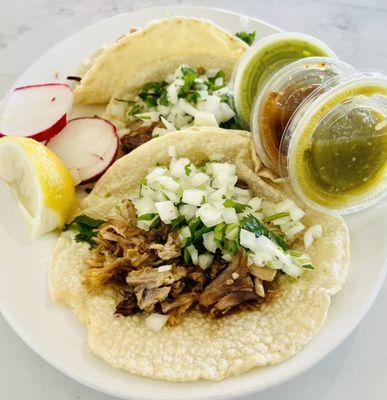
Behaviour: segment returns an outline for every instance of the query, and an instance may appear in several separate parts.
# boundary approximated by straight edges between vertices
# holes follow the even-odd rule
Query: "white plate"
[[[13,198],[1,186],[0,191],[1,212],[0,243],[2,261],[0,267],[0,311],[20,337],[43,358],[67,375],[92,388],[118,397],[136,399],[208,399],[234,397],[261,390],[284,381],[307,369],[326,355],[344,340],[360,321],[372,303],[384,279],[387,250],[386,242],[387,204],[369,210],[346,218],[351,234],[351,266],[348,280],[343,289],[333,300],[326,323],[321,331],[302,352],[282,364],[253,370],[240,376],[217,382],[172,383],[144,378],[113,369],[87,350],[85,329],[76,319],[68,307],[54,304],[49,299],[47,289],[47,268],[50,253],[57,237],[52,234],[36,241],[28,237],[24,223]],[[16,85],[52,81],[58,72],[60,80],[70,74],[74,74],[79,63],[100,45],[113,40],[118,36],[127,32],[130,26],[141,26],[152,20],[165,17],[168,10],[172,15],[182,15],[208,18],[232,32],[241,30],[239,15],[219,10],[203,8],[181,7],[142,10],[108,19],[86,28],[53,47],[26,71],[18,81]],[[274,27],[252,19],[249,26],[256,31],[258,38],[278,30]]]

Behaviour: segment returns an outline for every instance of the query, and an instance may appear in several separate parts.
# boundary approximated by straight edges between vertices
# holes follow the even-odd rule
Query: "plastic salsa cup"
[[[354,72],[344,78],[340,77],[333,78],[309,96],[297,110],[291,119],[282,138],[279,151],[284,155],[279,166],[281,176],[289,177],[294,192],[307,204],[320,211],[336,214],[350,213],[371,206],[387,196],[387,78],[379,74]]]
[[[308,35],[297,33],[279,33],[265,37],[257,42],[242,58],[236,67],[233,76],[234,88],[235,106],[240,120],[239,122],[247,128],[250,127],[251,112],[255,95],[259,93],[264,84],[273,74],[286,65],[299,59],[308,57],[317,56],[337,58],[331,49],[325,44],[319,40]]]
[[[301,104],[307,97],[334,77],[346,75],[354,70],[351,66],[339,60],[325,57],[309,57],[294,62],[282,68],[269,79],[255,99],[251,119],[251,129],[256,150],[258,155],[266,166],[277,172],[280,154],[279,149],[280,143],[286,127],[290,119]]]

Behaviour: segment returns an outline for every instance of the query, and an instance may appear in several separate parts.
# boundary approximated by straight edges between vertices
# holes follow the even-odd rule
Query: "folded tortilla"
[[[113,366],[139,375],[176,381],[207,379],[216,380],[239,374],[254,367],[279,363],[300,351],[318,332],[326,318],[332,295],[339,291],[346,278],[349,260],[349,240],[347,228],[341,217],[327,215],[302,206],[306,213],[302,221],[306,227],[316,224],[322,224],[323,234],[307,251],[311,256],[315,269],[304,273],[298,280],[291,282],[287,279],[281,281],[281,297],[263,305],[259,310],[247,311],[217,319],[213,319],[195,310],[188,312],[177,326],[165,326],[159,333],[146,328],[143,313],[127,317],[114,315],[116,305],[121,299],[120,294],[111,287],[106,286],[97,294],[90,294],[82,283],[87,268],[83,261],[89,251],[88,245],[74,242],[73,233],[68,231],[61,234],[53,253],[49,273],[49,286],[52,299],[69,305],[88,330],[88,345],[92,351]],[[255,156],[249,134],[245,132],[210,128],[192,128],[187,130],[169,134],[146,143],[116,162],[98,182],[89,196],[82,202],[79,212],[95,218],[104,218],[114,213],[115,204],[138,192],[139,183],[156,164],[166,165],[170,162],[169,149],[172,145],[178,157],[187,157],[198,166],[215,156],[236,165],[238,177],[248,184],[252,193],[270,201],[278,202],[290,196],[280,185],[260,177],[264,171],[260,162]]]
[[[224,70],[228,80],[236,63],[248,47],[244,42],[210,22],[198,19],[182,17],[174,17],[149,24],[142,29],[126,35],[99,53],[90,68],[86,71],[74,93],[76,102],[88,104],[103,104],[108,103],[114,93],[125,87],[129,90],[137,88],[150,81],[159,80],[161,76],[171,73],[181,64],[187,64],[192,67],[219,68]]]

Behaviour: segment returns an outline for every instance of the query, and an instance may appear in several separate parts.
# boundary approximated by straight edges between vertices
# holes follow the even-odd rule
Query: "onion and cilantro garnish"
[[[97,229],[105,222],[103,220],[95,219],[85,215],[79,215],[70,223],[65,225],[63,230],[74,229],[80,232],[75,235],[75,242],[87,242],[92,248],[95,244],[94,238],[98,233]]]
[[[208,268],[214,260],[215,254],[220,255],[225,261],[231,261],[240,250],[244,250],[248,256],[248,263],[280,270],[292,277],[299,277],[305,269],[312,269],[311,259],[308,254],[290,249],[290,243],[304,231],[305,227],[300,220],[305,214],[291,199],[276,203],[265,201],[258,197],[252,197],[249,190],[237,187],[238,178],[235,165],[225,162],[208,162],[199,168],[188,159],[172,157],[169,167],[161,166],[154,167],[142,182],[138,197],[132,199],[137,215],[137,226],[145,231],[157,227],[160,222],[170,225],[172,229],[177,230],[185,262],[197,265],[204,269]],[[314,238],[321,236],[321,226],[314,226],[306,231],[306,241],[309,248]]]
[[[251,46],[254,42],[256,38],[256,32],[254,31],[248,33],[244,31],[240,31],[242,32],[238,32],[234,35],[236,36],[240,39],[244,41],[247,45]]]
[[[114,120],[120,127],[129,128],[130,133],[133,129],[133,124],[142,122],[151,126],[152,137],[157,137],[173,131],[192,126],[208,126],[232,128],[236,128],[235,116],[232,93],[227,81],[223,70],[215,69],[205,70],[201,68],[196,69],[182,64],[174,73],[167,76],[163,81],[147,83],[140,88],[136,95],[130,98],[116,98],[110,112]]]

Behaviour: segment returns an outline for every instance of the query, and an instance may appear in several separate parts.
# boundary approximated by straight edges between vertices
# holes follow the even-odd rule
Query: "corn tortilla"
[[[338,216],[329,216],[304,207],[306,214],[302,221],[308,227],[317,223],[322,225],[324,235],[314,242],[309,252],[316,270],[305,272],[295,283],[285,279],[281,281],[282,297],[264,304],[260,310],[243,312],[219,319],[212,319],[197,311],[188,312],[177,326],[165,326],[159,333],[149,330],[144,323],[145,315],[138,314],[128,317],[113,314],[120,295],[110,287],[105,287],[101,293],[89,294],[82,283],[86,267],[82,261],[89,251],[88,245],[74,242],[71,231],[62,233],[53,252],[49,273],[49,288],[52,299],[69,305],[88,330],[88,343],[90,350],[115,367],[140,375],[174,381],[189,381],[203,379],[218,380],[241,373],[255,367],[279,363],[300,351],[318,332],[326,317],[332,295],[339,291],[346,278],[349,260],[349,240],[347,228],[342,218]],[[82,202],[80,212],[95,218],[103,218],[112,214],[115,204],[138,190],[139,182],[156,163],[167,164],[169,160],[168,150],[170,146],[174,147],[178,157],[186,157],[198,165],[215,156],[236,164],[238,177],[248,183],[252,192],[268,200],[277,201],[289,197],[279,186],[270,181],[265,181],[255,173],[263,168],[253,152],[253,146],[248,133],[214,128],[192,128],[187,130],[169,134],[148,142],[116,162],[99,181],[89,196]]]
[[[102,51],[95,60],[93,64],[85,73],[81,80],[80,85],[76,87],[74,94],[76,103],[93,104],[107,104],[115,92],[127,88],[130,92],[148,82],[157,80],[173,72],[180,64],[187,64],[192,67],[219,68],[224,70],[228,80],[236,63],[248,47],[244,42],[210,22],[193,18],[175,17],[151,23],[138,31],[126,35]]]

